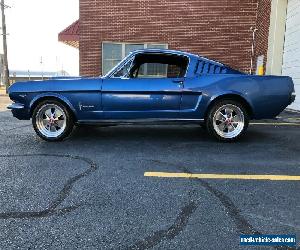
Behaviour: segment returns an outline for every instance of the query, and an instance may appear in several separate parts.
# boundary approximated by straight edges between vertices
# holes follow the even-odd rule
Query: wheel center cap
[[[228,120],[227,118],[225,122],[226,124],[227,125],[231,125],[232,123],[232,121],[229,117]]]

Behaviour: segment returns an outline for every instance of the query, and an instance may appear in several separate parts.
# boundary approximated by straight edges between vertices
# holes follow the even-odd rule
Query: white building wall
[[[288,3],[286,23],[285,39],[283,56],[282,75],[287,75],[292,77],[295,85],[296,97],[296,101],[290,107],[294,109],[300,110],[300,0],[289,0]]]

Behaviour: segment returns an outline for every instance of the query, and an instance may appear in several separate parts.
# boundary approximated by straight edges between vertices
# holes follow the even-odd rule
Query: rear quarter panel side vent
[[[245,74],[241,72],[233,69],[227,66],[221,64],[215,63],[211,61],[207,61],[200,59],[199,59],[196,65],[195,71],[195,75],[198,76],[206,74]]]

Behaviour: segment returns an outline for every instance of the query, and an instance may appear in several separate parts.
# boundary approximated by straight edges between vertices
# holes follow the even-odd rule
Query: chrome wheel
[[[221,137],[227,139],[232,139],[240,135],[240,134],[243,130],[245,126],[245,118],[242,110],[238,107],[232,104],[227,104],[222,106],[215,112],[215,113],[213,117],[213,126],[216,133]]]
[[[40,133],[44,136],[48,138],[56,138],[60,136],[65,130],[67,125],[66,119],[66,115],[63,109],[57,105],[55,104],[44,104],[38,111],[36,115],[36,126]]]

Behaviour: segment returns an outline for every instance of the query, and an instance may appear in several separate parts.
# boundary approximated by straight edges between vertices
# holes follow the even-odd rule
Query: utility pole
[[[2,20],[2,29],[3,35],[2,33],[3,39],[3,54],[4,52],[3,61],[3,80],[6,87],[6,93],[8,92],[9,84],[9,70],[8,65],[7,46],[7,38],[6,25],[5,10],[8,6],[5,5],[4,0],[1,0],[1,4]]]

